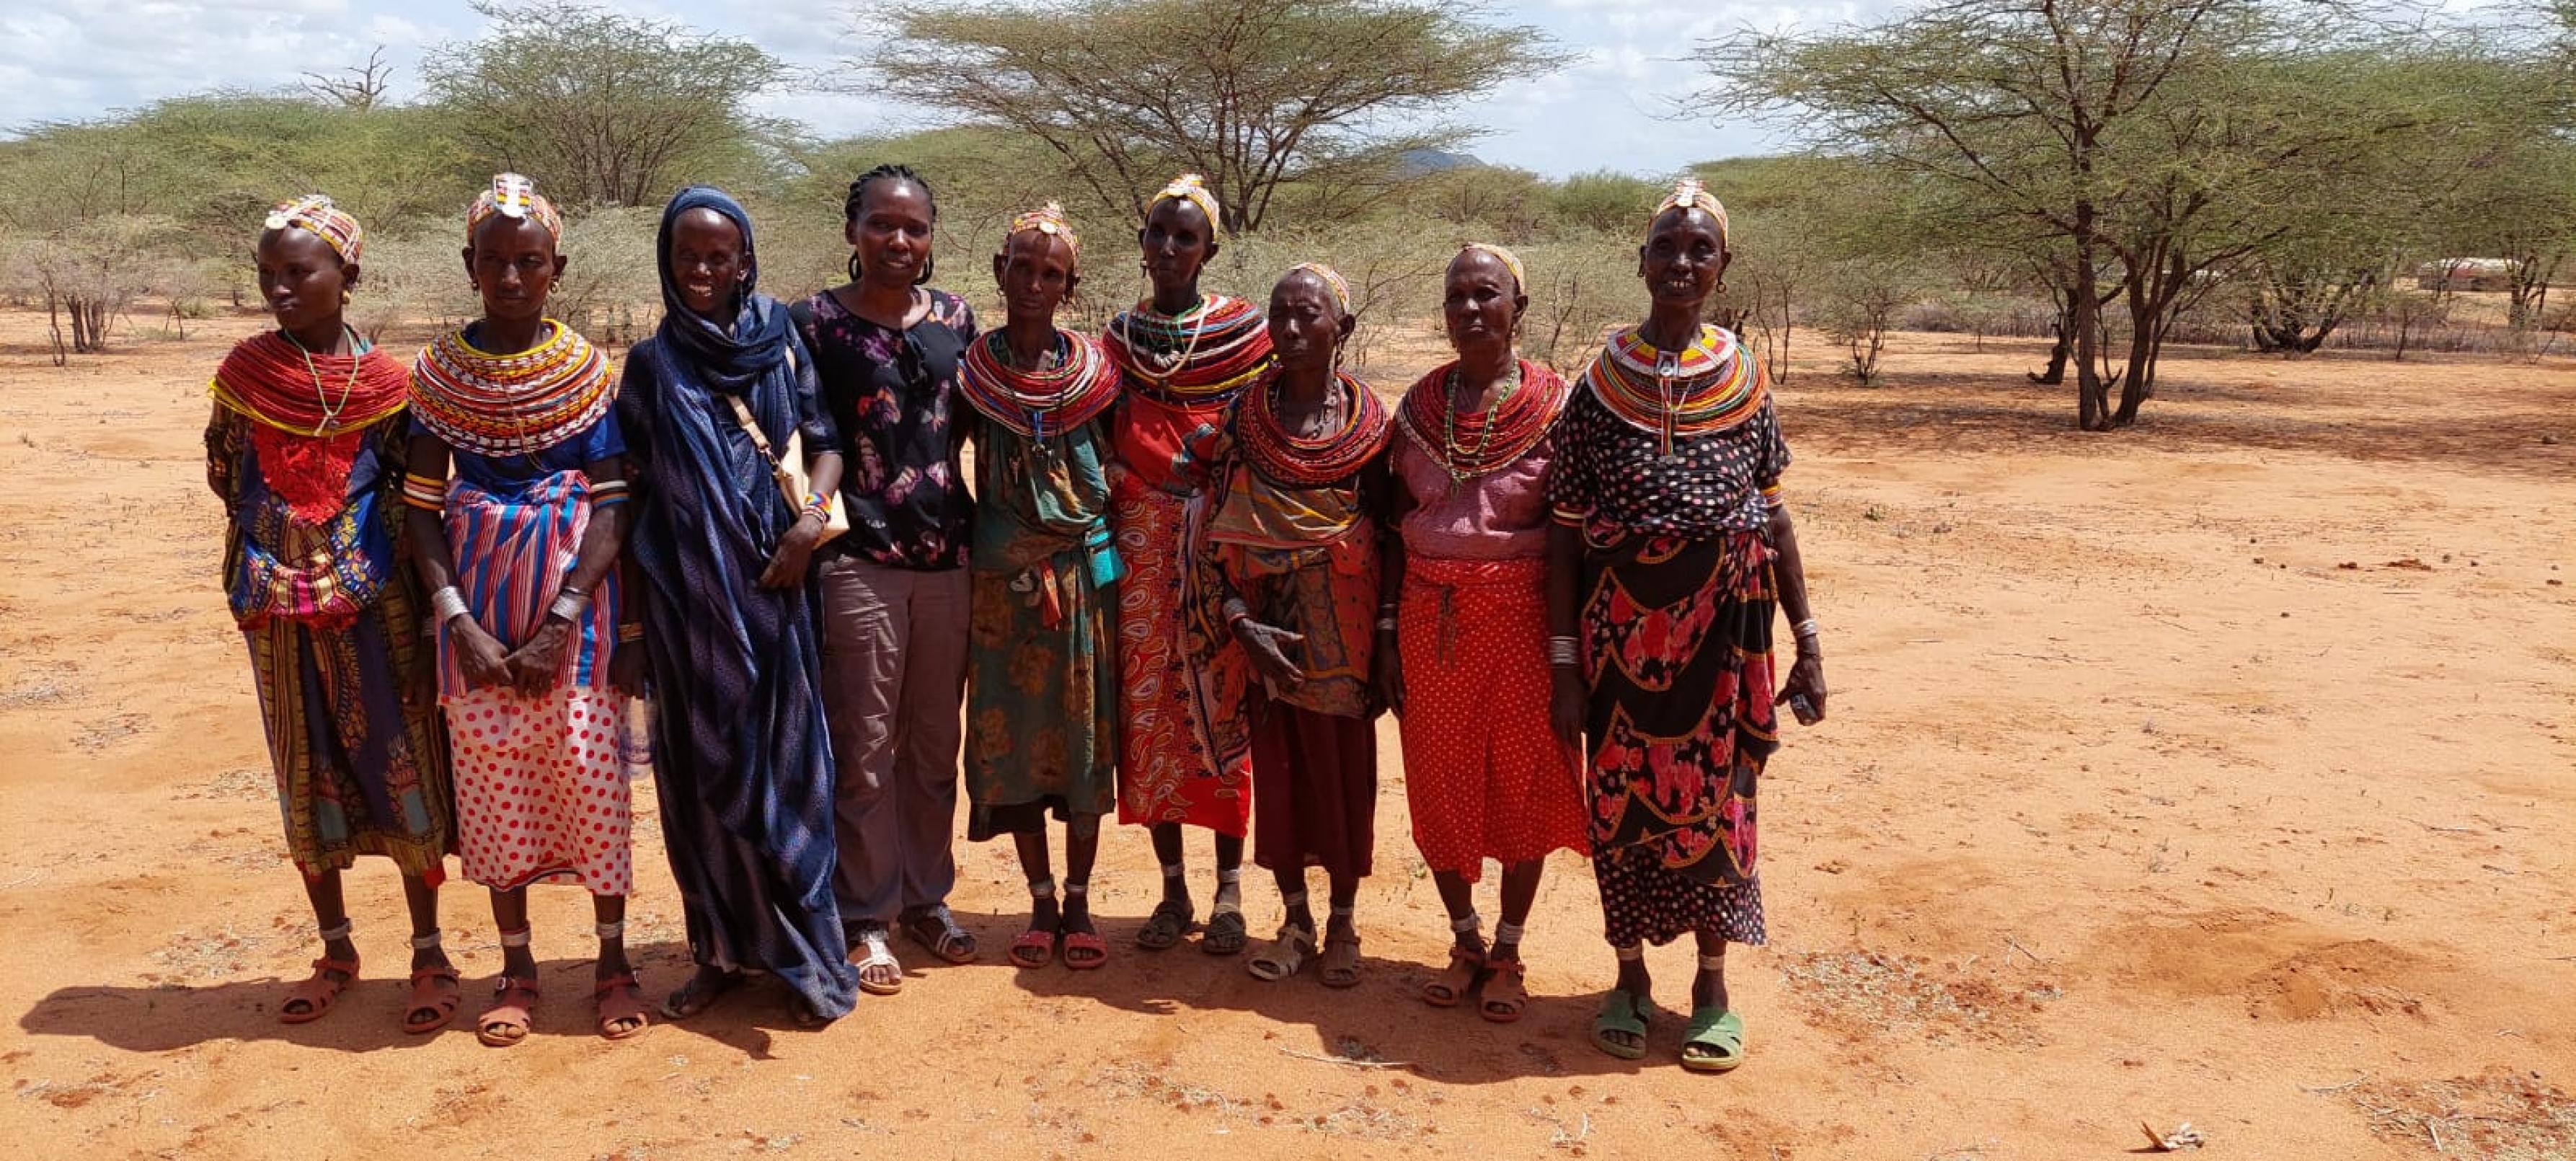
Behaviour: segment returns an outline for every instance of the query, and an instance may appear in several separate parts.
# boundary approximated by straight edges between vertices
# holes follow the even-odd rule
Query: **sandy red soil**
[[[37,315],[0,313],[0,931],[1,1132],[21,1157],[833,1157],[895,1149],[921,1157],[1667,1156],[1982,1160],[2114,1157],[2187,1120],[2220,1158],[2576,1157],[2576,611],[2576,362],[2277,360],[2182,351],[2136,430],[2075,434],[2067,391],[2021,382],[2034,347],[1902,335],[1885,386],[1860,389],[1804,363],[1778,397],[1799,460],[1790,477],[1829,655],[1833,720],[1791,735],[1763,791],[1770,946],[1732,957],[1752,1060],[1719,1080],[1682,1073],[1670,1018],[1641,1065],[1595,1052],[1585,1029],[1610,967],[1584,863],[1559,857],[1533,926],[1528,1019],[1507,1029],[1416,1001],[1446,938],[1435,895],[1412,852],[1393,725],[1385,725],[1379,873],[1362,896],[1367,982],[1354,992],[1256,983],[1233,961],[1128,949],[1157,887],[1142,834],[1114,831],[1094,897],[1119,953],[1100,973],[935,966],[909,947],[910,986],[823,1032],[797,1031],[773,994],[619,1045],[588,1034],[585,903],[570,890],[539,894],[537,943],[548,993],[529,1044],[489,1051],[461,1028],[424,1040],[397,1031],[404,929],[395,877],[379,863],[350,880],[367,975],[320,1024],[279,1026],[281,990],[317,951],[280,839],[246,660],[218,592],[219,512],[201,484],[202,383],[243,319],[50,367]],[[678,906],[647,811],[631,940],[657,993],[686,973]],[[997,952],[1025,901],[1008,848],[962,846],[961,914]],[[462,888],[447,894],[448,941],[478,993],[500,962],[484,900]],[[1678,946],[1649,955],[1669,1005],[1680,1006],[1690,957]],[[1275,893],[1250,885],[1256,930],[1276,922]]]

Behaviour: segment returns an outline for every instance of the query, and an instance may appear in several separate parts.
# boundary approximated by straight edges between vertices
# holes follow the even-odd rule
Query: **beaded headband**
[[[264,221],[264,230],[282,230],[292,227],[305,229],[319,237],[345,262],[358,262],[364,233],[356,219],[336,206],[329,196],[315,193],[280,203],[271,209]]]
[[[1205,215],[1213,229],[1221,224],[1220,206],[1214,195],[1205,185],[1202,176],[1196,173],[1184,173],[1163,187],[1148,208],[1167,200],[1185,201],[1198,207]]]
[[[1030,231],[1065,240],[1072,257],[1079,259],[1080,239],[1059,203],[1050,201],[1038,208],[1018,214],[1011,219],[1006,238]]]
[[[1708,192],[1697,178],[1682,178],[1659,204],[1649,218],[1649,225],[1668,211],[1676,209],[1703,211],[1717,224],[1721,248],[1729,244],[1729,221],[1726,209],[1714,195]]]
[[[475,234],[484,223],[496,215],[514,220],[534,220],[547,231],[552,240],[561,241],[562,219],[553,204],[544,196],[537,194],[532,180],[516,173],[502,173],[494,177],[490,188],[479,195],[469,208],[466,218],[467,238],[470,245]]]
[[[1281,282],[1301,272],[1313,275],[1327,286],[1346,315],[1350,313],[1352,306],[1351,292],[1343,276],[1327,265],[1316,262],[1303,262],[1291,267],[1281,278]]]
[[[1461,246],[1460,256],[1470,253],[1482,253],[1492,256],[1504,265],[1514,279],[1516,291],[1526,291],[1526,279],[1523,264],[1516,254],[1502,246],[1478,242],[1468,242]]]

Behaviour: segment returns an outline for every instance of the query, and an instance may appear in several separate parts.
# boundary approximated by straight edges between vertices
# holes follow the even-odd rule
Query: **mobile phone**
[[[1788,703],[1793,714],[1801,725],[1813,725],[1820,719],[1810,699],[1802,693],[1792,695]]]

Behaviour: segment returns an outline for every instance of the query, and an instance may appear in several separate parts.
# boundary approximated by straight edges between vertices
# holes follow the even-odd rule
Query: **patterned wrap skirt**
[[[534,696],[506,687],[468,688],[457,652],[441,626],[442,695],[455,765],[458,844],[464,878],[495,889],[513,890],[541,882],[571,882],[603,897],[632,894],[631,789],[621,757],[628,699],[608,682],[608,661],[621,599],[619,577],[612,569],[571,631],[555,687]],[[572,569],[591,514],[588,481],[580,472],[559,472],[511,494],[487,491],[463,480],[451,482],[443,517],[461,594],[475,621],[507,648],[518,648],[543,625],[551,602]]]
[[[1546,656],[1545,559],[1464,560],[1408,554],[1398,617],[1398,650],[1404,666],[1405,706],[1399,722],[1414,838],[1427,867],[1476,882],[1486,858],[1508,865],[1540,859],[1555,850],[1589,851],[1580,754],[1556,738],[1550,726],[1551,677]]]
[[[1743,532],[1700,538],[1635,533],[1596,522],[1587,528],[1580,621],[1590,693],[1588,706],[1590,833],[1608,940],[1613,946],[1669,942],[1687,933],[1754,945],[1764,941],[1756,851],[1756,789],[1764,763],[1777,746],[1771,641],[1775,602],[1771,549],[1760,533]]]
[[[1203,505],[1129,475],[1114,485],[1112,515],[1118,551],[1130,572],[1118,587],[1118,662],[1122,719],[1118,760],[1119,820],[1127,824],[1182,823],[1240,837],[1248,832],[1252,807],[1250,750],[1245,710],[1249,681],[1248,663],[1240,651],[1212,638],[1208,627],[1220,619],[1201,606],[1209,597],[1190,566],[1200,547],[1192,526]]]

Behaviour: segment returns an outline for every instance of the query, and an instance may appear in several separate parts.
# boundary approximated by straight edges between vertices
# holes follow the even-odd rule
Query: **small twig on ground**
[[[2029,958],[2035,963],[2046,966],[2048,961],[2019,944],[2013,936],[2007,933],[2005,937],[2008,946]]]
[[[2367,1072],[2356,1070],[2356,1076],[2350,1080],[2337,1084],[2325,1086],[2300,1086],[2303,1091],[2313,1094],[2324,1094],[2348,1090],[2366,1081],[2370,1077]]]
[[[2433,824],[2414,819],[2408,819],[2430,831],[2446,833],[2458,833],[2469,834],[2480,833],[2478,828],[2465,827],[2443,826]]]
[[[1364,1069],[1412,1068],[1411,1062],[1395,1061],[1373,1061],[1357,1059],[1345,1056],[1308,1053],[1281,1046],[1277,1051],[1292,1057],[1318,1062],[1342,1065]]]
[[[2432,1119],[2426,1119],[2425,1124],[2433,1146],[2438,1155],[2447,1152],[2438,1128],[2438,1123]]]

